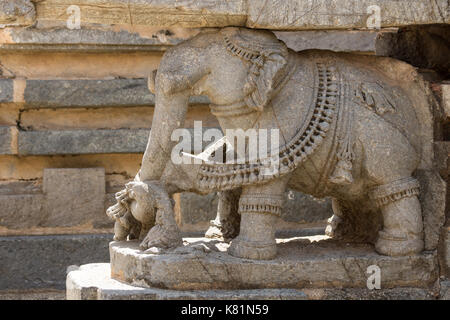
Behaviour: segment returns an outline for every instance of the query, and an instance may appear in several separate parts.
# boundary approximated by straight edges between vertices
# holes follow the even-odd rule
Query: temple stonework
[[[112,0],[101,6],[92,6],[97,0],[0,0],[0,258],[1,262],[0,298],[111,299],[134,299],[138,287],[140,299],[229,299],[237,296],[243,299],[273,298],[296,299],[450,299],[450,221],[447,162],[450,155],[450,11],[448,1],[334,1],[343,3],[331,7],[321,0],[313,7],[306,1],[191,1],[181,4],[176,1],[142,1]],[[280,149],[276,156],[235,164],[210,162],[190,165],[174,164],[168,156],[174,144],[169,135],[181,123],[194,137],[200,120],[201,131],[251,128],[280,130]],[[383,273],[380,290],[368,290],[366,268],[376,264]],[[186,151],[194,156],[208,148],[209,142],[203,142]],[[274,162],[278,165],[276,172],[263,174]],[[157,273],[150,272],[149,266],[159,269]]]

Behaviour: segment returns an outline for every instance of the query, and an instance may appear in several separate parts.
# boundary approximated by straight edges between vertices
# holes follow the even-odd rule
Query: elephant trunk
[[[169,88],[173,88],[170,77],[158,72],[155,82],[155,71],[150,78],[148,83],[153,82],[153,88],[155,91],[155,110],[153,118],[151,131],[138,175],[137,180],[143,181],[148,180],[158,180],[161,176],[167,162],[171,160],[171,153],[176,141],[171,141],[171,135],[174,130],[183,126],[187,110],[189,97],[189,91],[187,90],[175,93]]]

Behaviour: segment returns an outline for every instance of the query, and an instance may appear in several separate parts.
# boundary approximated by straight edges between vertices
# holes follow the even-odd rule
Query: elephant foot
[[[235,257],[246,259],[261,260],[270,260],[275,258],[277,253],[277,249],[275,240],[268,242],[256,242],[248,241],[241,239],[239,236],[233,239],[228,251],[229,254]]]
[[[419,189],[419,184],[415,178],[404,178],[376,188],[371,195],[376,202],[381,208],[383,219],[383,229],[379,232],[377,240],[375,244],[375,248],[378,253],[391,256],[400,256],[418,254],[424,249],[423,232],[423,225],[421,207],[418,197]]]
[[[178,230],[169,230],[164,228],[160,225],[156,225],[152,227],[144,239],[140,244],[140,250],[146,250],[153,247],[161,248],[165,249],[174,248],[183,245],[181,234]]]
[[[390,256],[401,256],[412,255],[420,253],[424,248],[424,241],[420,237],[408,239],[406,238],[395,238],[388,235],[384,232],[380,230],[379,236],[375,244],[375,250],[380,254]]]

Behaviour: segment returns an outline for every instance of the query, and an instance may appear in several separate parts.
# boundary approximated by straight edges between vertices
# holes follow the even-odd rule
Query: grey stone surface
[[[440,261],[441,275],[450,279],[450,226],[446,226],[442,228],[441,232],[441,236],[439,242],[438,250]]]
[[[15,154],[17,150],[16,151],[15,143],[17,142],[16,137],[17,139],[17,130],[15,127],[5,126],[0,126],[0,155],[3,154],[9,155],[11,154]]]
[[[0,27],[15,26],[24,26],[32,24],[34,22],[36,14],[35,8],[33,4],[30,0],[0,0]]]
[[[94,224],[98,221],[104,221],[105,199],[105,168],[46,168],[44,169],[43,188],[45,199],[45,219],[39,225],[43,227],[65,227],[89,223]]]
[[[108,244],[112,239],[112,235],[108,234],[101,235],[68,235],[4,237],[0,237],[0,280],[0,290],[44,288],[48,288],[63,289],[64,287],[67,267],[71,265],[79,265],[92,262],[105,262],[109,261],[108,252]]]
[[[286,193],[286,200],[281,217],[285,222],[306,223],[324,221],[332,216],[331,199],[314,199],[313,197],[296,191],[288,190]],[[217,211],[217,198],[214,193],[204,196],[187,192],[180,194],[180,208],[183,223],[194,224],[207,221],[214,219]]]
[[[348,244],[336,242],[323,236],[301,238],[279,239],[277,244],[279,255],[273,260],[258,261],[235,258],[225,253],[228,245],[200,238],[184,238],[186,246],[161,254],[145,253],[139,250],[137,242],[111,242],[110,247],[112,278],[133,285],[181,290],[220,289],[301,288],[339,287],[344,288],[366,288],[368,276],[367,268],[372,265],[377,265],[381,271],[381,289],[400,287],[429,287],[437,280],[438,274],[437,255],[429,251],[418,255],[398,257],[389,257],[376,254],[372,246],[363,244]]]
[[[382,0],[341,0],[299,1],[294,0],[284,1],[276,1],[254,0],[250,2],[243,0],[201,0],[180,2],[175,0],[139,1],[112,0],[99,6],[92,7],[92,0],[71,0],[71,4],[78,5],[81,10],[82,23],[117,24],[125,24],[159,26],[198,27],[246,26],[251,28],[288,29],[300,30],[317,29],[334,29],[363,28],[367,27],[366,21],[371,13],[366,10],[371,5],[380,6],[382,27],[397,26],[416,24],[449,23],[448,4],[446,0],[425,1],[419,0],[400,0],[396,1]],[[40,20],[66,20],[68,15],[61,11],[61,5],[57,2],[44,1],[37,4]]]
[[[0,43],[0,51],[45,51],[98,52],[131,52],[163,51],[197,34],[202,29],[188,28],[162,28],[154,31],[152,37],[142,36],[137,32],[130,32],[125,30],[115,31],[83,27],[79,29],[55,28],[49,29],[41,28],[12,29],[4,31],[12,41]],[[297,51],[311,49],[319,49],[349,52],[357,52],[375,54],[379,31],[356,31],[324,30],[322,31],[275,31],[276,36],[287,44],[289,48]]]
[[[246,25],[253,28],[284,29],[333,29],[364,28],[368,27],[367,21],[373,12],[368,10],[370,6],[378,5],[380,12],[380,26],[385,27],[439,23],[448,23],[450,18],[449,5],[446,0],[429,1],[415,0],[401,0],[397,1],[381,0],[320,0],[312,2],[291,0],[285,1],[273,1],[255,0],[248,8],[248,19]]]
[[[140,129],[121,129],[117,130],[78,130],[56,131],[19,131],[18,148],[20,155],[45,155],[68,154],[87,154],[110,153],[139,153],[144,152],[150,130]]]
[[[195,224],[207,221],[208,222],[214,219],[216,215],[217,211],[218,199],[215,193],[203,196],[192,193],[180,193],[180,206],[181,224]]]
[[[312,31],[278,31],[274,32],[278,39],[282,40],[290,48],[296,51],[314,49],[329,50],[343,52],[354,52],[375,54],[376,50],[377,37],[380,31],[351,31],[329,30],[319,31],[316,30]]]
[[[115,106],[145,106],[154,104],[154,97],[147,88],[147,83],[146,79],[113,79],[109,80],[27,80],[24,96],[27,107],[78,107]]]
[[[110,265],[107,263],[82,265],[78,270],[72,271],[68,274],[66,284],[66,296],[68,300],[166,300],[179,299],[202,300],[219,300],[223,299],[232,300],[268,300],[272,299],[281,300],[393,300],[429,300],[436,299],[436,293],[431,290],[420,288],[399,288],[375,290],[352,288],[330,289],[326,288],[310,289],[263,289],[247,290],[243,289],[237,290],[201,290],[189,291],[152,288],[142,288],[125,284],[110,278]]]
[[[46,216],[44,208],[45,206],[45,198],[43,194],[18,194],[16,195],[0,195],[0,226],[12,230],[17,230],[31,228],[39,226],[46,220]],[[70,215],[70,212],[62,212]]]
[[[78,270],[72,271],[68,274],[66,284],[66,298],[69,300],[175,300],[185,299],[202,300],[220,300],[224,299],[231,300],[259,300],[263,299],[290,300],[303,300],[307,297],[305,293],[299,290],[291,289],[238,290],[206,290],[190,291],[168,290],[153,288],[144,288],[128,285],[110,278],[110,265],[106,263],[81,265]]]
[[[93,172],[89,169],[61,169],[74,173],[69,179],[62,178],[53,185],[48,186],[51,182],[47,181],[47,189],[54,189],[50,194],[44,194],[42,183],[38,181],[8,181],[0,184],[0,228],[2,228],[2,234],[24,234],[28,233],[41,234],[44,227],[47,232],[57,233],[78,232],[87,232],[91,233],[100,232],[106,229],[112,228],[113,224],[105,215],[105,207],[109,205],[107,197],[103,204],[99,204],[102,198],[102,188],[104,188],[104,178],[101,173],[87,176],[85,172]],[[67,184],[61,186],[62,181]]]
[[[143,106],[154,106],[154,95],[148,90],[147,83],[147,79],[141,78],[135,78],[133,79],[86,80],[27,80],[24,94],[25,108],[91,107],[120,107]],[[209,100],[203,96],[195,96],[190,99],[190,104],[208,104]]]
[[[316,199],[309,195],[296,191],[288,190],[285,195],[286,199],[281,217],[285,222],[308,223],[323,221],[331,217],[333,213],[330,198]]]
[[[0,290],[0,300],[65,300],[66,295],[64,290],[58,290],[38,289],[36,290]]]
[[[143,153],[145,150],[150,130],[144,129],[128,129],[106,130],[108,129],[96,130],[91,129],[89,130],[72,130],[38,131],[18,131],[18,155],[41,155],[76,154],[92,154],[115,153]],[[188,128],[188,129],[193,137],[193,128]],[[208,127],[203,127],[203,132],[209,129]],[[203,142],[203,148],[209,142]],[[193,147],[194,139],[192,139],[192,149]]]
[[[170,28],[163,28],[154,31],[151,36],[143,36],[136,32],[132,32],[125,30],[118,31],[90,28],[83,26],[81,29],[55,28],[38,28],[12,29],[5,32],[10,36],[11,41],[0,44],[0,50],[7,51],[9,50],[14,51],[22,50],[29,51],[57,51],[108,52],[162,51],[186,39],[186,33],[190,36],[194,35],[199,31],[195,29],[187,30],[183,30],[182,34],[178,34],[178,30],[174,30]]]
[[[442,84],[442,105],[447,119],[450,119],[450,83],[444,83],[446,84]]]
[[[425,235],[425,250],[433,250],[437,248],[441,228],[445,222],[445,211],[447,187],[446,183],[437,172],[429,170],[417,170],[417,177],[420,182],[421,189],[420,198],[423,210],[424,231]]]
[[[13,100],[14,89],[13,80],[11,79],[0,79],[0,101],[1,103],[8,102],[12,102]]]
[[[450,280],[440,281],[440,299],[443,300],[450,300]]]

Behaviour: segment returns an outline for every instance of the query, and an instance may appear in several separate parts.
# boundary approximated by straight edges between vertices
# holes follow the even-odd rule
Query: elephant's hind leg
[[[216,218],[210,222],[210,226],[205,235],[206,238],[223,238],[224,242],[229,242],[238,235],[240,226],[240,217],[238,210],[239,199],[242,192],[241,188],[238,189],[218,192],[218,196],[219,200]]]
[[[371,117],[361,111],[360,116],[364,118],[359,120],[358,139],[363,147],[363,153],[361,157],[363,161],[363,171],[367,182],[369,197],[381,211],[383,219],[383,229],[379,232],[375,247],[380,254],[395,256],[413,254],[422,251],[424,246],[423,237],[423,228],[421,207],[418,199],[419,187],[418,181],[411,176],[419,164],[420,158],[406,137],[400,131],[384,122],[379,122],[377,118]]]
[[[379,232],[375,247],[378,253],[391,256],[399,256],[419,253],[424,249],[422,215],[420,203],[418,198],[419,188],[419,184],[417,180],[409,176],[375,188],[370,193],[371,197],[381,209],[383,217],[383,229]]]

